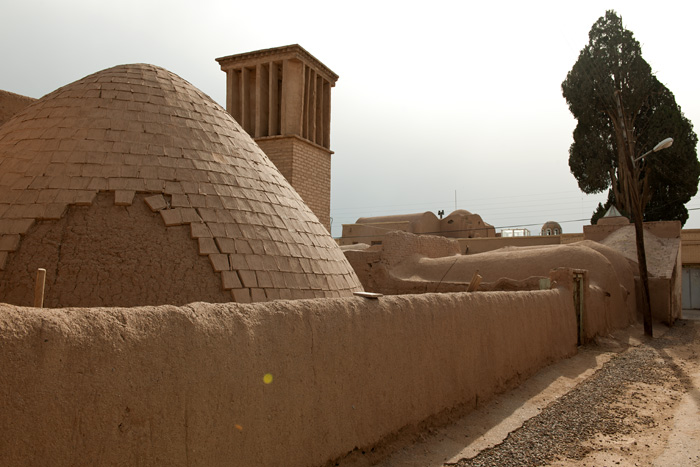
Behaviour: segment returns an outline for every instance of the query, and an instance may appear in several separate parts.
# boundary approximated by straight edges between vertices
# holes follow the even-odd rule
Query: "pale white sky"
[[[164,67],[186,79],[220,103],[225,104],[225,78],[214,58],[297,42],[340,76],[332,95],[332,235],[339,236],[342,223],[351,223],[361,216],[384,215],[444,209],[447,214],[456,207],[474,212],[496,227],[525,226],[535,233],[548,219],[560,222],[565,232],[580,232],[603,195],[583,196],[568,168],[568,151],[575,125],[559,88],[587,40],[590,27],[608,9],[615,9],[642,45],[643,56],[675,96],[689,120],[700,126],[700,103],[697,19],[700,15],[700,3],[684,1],[531,1],[471,2],[355,1],[351,2],[303,1],[124,0],[110,3],[91,0],[26,0],[5,2],[0,10],[0,88],[36,98],[89,74],[118,64],[144,62]],[[700,212],[694,210],[685,228],[700,228]],[[700,196],[687,205],[689,209],[700,208]]]

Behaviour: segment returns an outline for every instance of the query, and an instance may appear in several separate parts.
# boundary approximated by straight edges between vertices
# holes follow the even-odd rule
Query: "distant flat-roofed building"
[[[440,219],[432,212],[415,213],[409,214],[359,218],[354,224],[343,224],[342,238],[338,239],[340,245],[347,245],[365,243],[372,245],[381,244],[384,236],[391,231],[402,231],[417,234],[425,234],[456,238],[467,238],[496,237],[495,228],[486,222],[477,214],[473,214],[463,209],[459,209]]]
[[[523,237],[531,235],[530,230],[525,228],[505,228],[507,229],[502,229],[500,233],[501,237]]]

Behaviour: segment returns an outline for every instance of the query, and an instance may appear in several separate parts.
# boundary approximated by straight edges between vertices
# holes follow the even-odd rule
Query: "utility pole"
[[[645,336],[653,337],[652,317],[650,303],[648,275],[644,241],[643,212],[642,199],[639,187],[639,171],[634,164],[634,150],[635,146],[632,135],[630,126],[626,120],[622,103],[621,91],[617,90],[614,95],[617,109],[617,114],[619,121],[616,129],[618,145],[622,146],[622,150],[618,150],[618,166],[624,170],[625,176],[619,178],[622,184],[621,191],[625,193],[634,222],[635,227],[637,255],[639,268],[640,280],[642,284],[642,312]]]

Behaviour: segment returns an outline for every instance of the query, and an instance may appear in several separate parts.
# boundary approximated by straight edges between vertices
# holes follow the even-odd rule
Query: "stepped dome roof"
[[[252,139],[227,112],[191,84],[163,68],[144,64],[116,66],[96,73],[54,91],[27,107],[0,127],[0,301],[31,306],[36,268],[47,269],[46,306],[125,306],[155,304],[180,304],[196,301],[257,301],[282,298],[331,297],[349,295],[362,287],[338,246],[308,207]]]

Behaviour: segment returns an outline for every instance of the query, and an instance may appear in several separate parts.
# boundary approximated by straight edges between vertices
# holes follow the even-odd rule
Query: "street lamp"
[[[673,142],[673,138],[666,138],[653,147],[654,148],[635,159],[630,153],[629,159],[631,162],[628,166],[628,170],[631,181],[634,185],[627,185],[628,195],[633,213],[635,228],[636,243],[640,277],[642,284],[642,313],[643,317],[645,334],[650,337],[653,337],[652,318],[646,259],[646,252],[645,252],[643,220],[644,205],[640,198],[640,194],[638,190],[639,176],[640,169],[636,166],[635,162],[643,158],[653,152],[657,152],[671,146]]]
[[[623,192],[633,216],[635,228],[636,246],[642,292],[642,312],[645,336],[653,337],[652,318],[644,238],[643,215],[646,202],[642,200],[644,189],[643,187],[640,194],[639,177],[641,169],[636,166],[635,162],[649,154],[669,147],[673,142],[673,138],[667,138],[660,142],[650,151],[635,159],[634,154],[635,143],[632,134],[633,123],[626,118],[622,101],[621,90],[616,90],[613,96],[617,110],[615,125],[615,131],[619,146],[618,159],[620,168],[627,167],[622,171],[627,175],[620,177]]]
[[[648,155],[652,153],[653,152],[657,152],[661,150],[665,149],[669,147],[673,144],[673,138],[668,137],[670,138],[666,138],[660,142],[656,145],[655,145],[653,149],[634,159],[631,161],[634,163]]]

